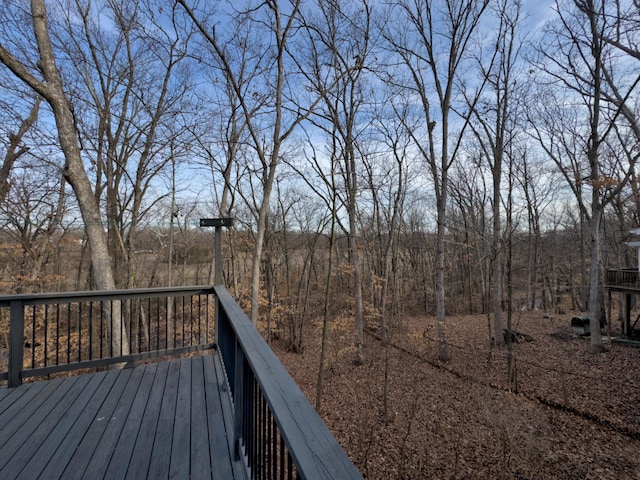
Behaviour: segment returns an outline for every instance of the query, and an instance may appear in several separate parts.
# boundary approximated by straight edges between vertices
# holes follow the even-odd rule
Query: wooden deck
[[[171,478],[182,479],[225,479],[242,478],[240,466],[231,461],[229,434],[232,430],[230,397],[224,385],[221,363],[217,352],[212,354],[66,378],[26,384],[12,389],[0,388],[0,479],[19,478],[155,479]]]

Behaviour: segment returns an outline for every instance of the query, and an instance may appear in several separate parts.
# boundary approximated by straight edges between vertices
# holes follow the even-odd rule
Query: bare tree
[[[16,256],[21,263],[12,271],[12,282],[17,293],[41,291],[45,284],[50,282],[45,268],[53,259],[56,250],[64,240],[63,216],[67,213],[69,204],[65,190],[66,183],[59,170],[49,165],[43,165],[35,159],[21,161],[19,170],[13,173],[4,199],[0,204],[0,211],[4,221],[3,229],[21,248],[21,253]]]
[[[480,2],[472,0],[447,0],[441,3],[412,0],[398,2],[394,10],[398,14],[393,30],[389,30],[386,36],[391,48],[398,56],[407,73],[407,79],[389,78],[390,83],[400,83],[415,95],[424,118],[423,128],[413,132],[415,143],[427,164],[436,195],[437,223],[434,282],[438,339],[438,357],[445,362],[450,358],[446,339],[445,316],[445,244],[449,171],[457,156],[464,131],[468,124],[469,114],[462,118],[462,126],[456,134],[450,120],[455,100],[457,76],[461,74],[475,32],[489,2],[485,0]],[[437,100],[432,103],[433,95]]]
[[[556,175],[549,175],[546,160],[539,155],[531,152],[525,147],[522,153],[521,160],[515,166],[517,183],[524,198],[527,215],[527,274],[526,289],[524,306],[532,311],[536,306],[539,292],[538,285],[543,274],[541,270],[543,264],[542,251],[543,215],[553,200],[553,194],[557,193],[553,187]],[[572,295],[576,291],[571,283]]]
[[[212,210],[221,217],[233,217],[237,201],[241,196],[239,192],[242,183],[251,170],[250,165],[245,160],[250,154],[248,145],[250,141],[241,107],[233,85],[228,76],[222,73],[214,77],[210,95],[200,99],[199,104],[204,104],[209,113],[203,114],[212,120],[208,122],[201,122],[194,124],[193,141],[190,153],[195,162],[203,164],[211,175],[211,186],[214,203]],[[229,256],[234,259],[236,247],[232,231],[228,233],[229,243]],[[233,285],[234,295],[238,293],[238,277],[230,270],[227,275]],[[242,55],[250,55],[249,40],[242,43],[243,47],[238,53]],[[212,263],[210,268],[209,283],[212,283],[215,270],[215,258],[212,258]],[[251,79],[241,75],[237,80],[239,84],[243,84]],[[198,54],[199,60],[205,54]]]
[[[372,282],[372,289],[379,290],[379,300],[378,309],[380,317],[380,331],[384,340],[385,348],[384,402],[383,415],[388,420],[389,407],[390,355],[392,334],[399,304],[399,267],[398,250],[410,177],[412,173],[411,162],[413,157],[410,153],[411,140],[404,127],[405,121],[401,121],[396,117],[391,119],[379,118],[376,123],[380,132],[380,143],[383,148],[376,148],[378,142],[371,142],[371,148],[386,153],[365,155],[363,164],[366,172],[366,184],[371,200],[371,227],[369,247],[374,252],[372,262],[375,266],[372,275],[376,280]]]
[[[289,67],[296,64],[295,52],[292,45],[300,18],[301,0],[295,0],[284,8],[277,0],[268,0],[234,13],[235,21],[230,21],[228,30],[210,27],[205,12],[183,0],[177,0],[191,18],[210,48],[215,64],[232,88],[251,140],[251,147],[258,161],[256,170],[261,188],[257,212],[257,230],[253,252],[251,280],[251,320],[257,323],[259,310],[260,272],[267,218],[277,168],[282,161],[284,144],[301,122],[307,118],[320,100],[321,96],[313,98],[303,105],[297,101],[296,72]],[[253,55],[246,57],[236,54],[247,47],[248,41]],[[251,32],[248,39],[243,32]]]
[[[469,151],[465,162],[453,166],[450,179],[451,206],[449,210],[449,227],[454,242],[459,248],[452,248],[451,256],[459,257],[461,265],[458,276],[462,291],[466,298],[469,314],[476,312],[473,299],[476,292],[480,289],[480,312],[488,316],[490,308],[490,274],[491,246],[488,240],[490,236],[490,220],[488,215],[490,200],[489,187],[486,180],[486,166],[480,160],[479,152]],[[489,325],[488,334],[492,338],[492,329]]]
[[[598,353],[604,350],[599,323],[603,315],[601,280],[602,273],[601,258],[601,224],[605,207],[625,185],[630,175],[629,165],[617,158],[609,158],[602,155],[603,146],[609,141],[616,124],[624,117],[624,105],[612,100],[611,85],[625,85],[624,70],[616,69],[616,65],[622,65],[604,39],[612,27],[609,21],[609,10],[607,2],[594,0],[575,0],[565,9],[566,4],[556,3],[560,20],[547,26],[547,42],[537,49],[541,60],[535,65],[547,75],[547,80],[565,89],[563,98],[570,92],[583,108],[575,111],[576,127],[575,135],[567,138],[566,133],[569,125],[557,123],[553,131],[534,124],[534,130],[541,145],[556,163],[574,194],[580,209],[588,223],[589,239],[589,310],[591,321],[591,350]],[[571,106],[563,99],[557,98],[557,110],[570,110]],[[548,109],[546,117],[549,122],[553,122],[554,109]],[[549,138],[563,139],[563,142],[549,142]],[[571,166],[566,164],[566,158],[573,159]],[[589,126],[585,129],[580,128],[583,122]],[[610,181],[619,176],[621,181]],[[554,145],[558,150],[553,152]]]
[[[0,168],[0,204],[4,202],[10,187],[9,178],[12,169],[17,160],[29,151],[29,147],[22,142],[28,131],[32,128],[37,119],[41,101],[41,97],[37,97],[29,114],[26,118],[22,119],[16,133],[9,132],[7,142],[4,159]]]
[[[62,171],[67,181],[74,191],[83,219],[90,247],[91,260],[97,287],[101,289],[115,289],[115,282],[108,247],[107,237],[103,229],[100,211],[84,165],[78,138],[78,128],[71,104],[58,68],[50,34],[47,12],[44,0],[31,0],[31,24],[37,48],[33,63],[27,63],[20,60],[0,42],[0,62],[46,101],[51,108],[57,128],[58,137],[65,161]],[[115,349],[128,353],[128,342],[125,331],[121,336],[119,311],[112,315],[114,337],[112,341]]]
[[[481,57],[478,62],[480,76],[486,83],[483,96],[478,100],[474,98],[468,99],[473,113],[474,122],[470,124],[490,168],[493,182],[492,211],[493,219],[492,242],[492,258],[493,330],[493,341],[497,347],[504,345],[503,330],[504,253],[502,223],[502,206],[505,200],[502,194],[503,165],[507,152],[510,148],[515,134],[515,124],[517,117],[515,97],[516,79],[516,66],[519,60],[519,54],[522,41],[518,39],[520,15],[520,3],[506,0],[500,0],[495,7],[495,13],[498,20],[498,24],[495,41],[489,43],[496,48],[490,54],[491,59],[486,66]]]
[[[65,10],[65,30],[59,41],[78,80],[75,93],[76,116],[86,151],[95,167],[95,197],[105,205],[109,245],[114,266],[121,275],[115,280],[123,287],[136,287],[136,262],[135,253],[138,225],[148,210],[158,198],[148,199],[150,186],[170,163],[179,159],[184,150],[186,127],[183,120],[189,111],[190,72],[184,65],[192,32],[181,28],[175,9],[158,10],[154,0],[139,2],[110,0],[99,6],[85,0],[67,0],[70,4]],[[103,24],[101,17],[112,18],[112,23],[107,29]]]
[[[310,85],[309,89],[323,99],[311,120],[314,126],[329,135],[332,168],[337,161],[342,187],[338,192],[338,198],[342,206],[346,210],[347,222],[343,223],[338,217],[338,224],[348,238],[349,258],[353,271],[353,288],[356,343],[354,364],[361,365],[364,360],[363,344],[364,326],[361,256],[359,246],[358,211],[358,200],[360,193],[360,181],[359,172],[364,156],[359,143],[363,128],[362,119],[366,103],[366,72],[369,67],[368,58],[371,51],[370,36],[371,11],[367,1],[357,2],[318,1],[318,15],[306,17],[306,31],[309,36],[309,52],[301,69],[306,75]]]

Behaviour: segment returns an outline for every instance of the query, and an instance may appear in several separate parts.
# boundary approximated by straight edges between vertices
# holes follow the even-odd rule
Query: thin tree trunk
[[[319,414],[321,409],[322,389],[324,376],[324,368],[327,346],[327,340],[329,317],[329,313],[331,286],[333,263],[333,255],[335,239],[335,225],[336,221],[335,214],[335,197],[331,222],[331,228],[329,242],[329,248],[327,272],[323,309],[323,319],[322,334],[320,358],[318,374],[316,384],[316,395],[315,408]]]
[[[438,202],[438,217],[435,256],[435,288],[436,318],[438,345],[438,359],[445,362],[449,361],[450,359],[446,337],[446,328],[445,324],[446,316],[445,307],[444,268],[445,250],[444,246],[445,226],[446,198],[445,188],[443,185]]]

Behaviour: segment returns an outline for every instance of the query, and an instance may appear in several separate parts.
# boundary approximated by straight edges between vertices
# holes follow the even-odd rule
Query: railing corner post
[[[10,303],[10,340],[8,366],[8,387],[11,388],[21,385],[21,371],[23,370],[24,354],[24,304],[19,300],[12,300]]]

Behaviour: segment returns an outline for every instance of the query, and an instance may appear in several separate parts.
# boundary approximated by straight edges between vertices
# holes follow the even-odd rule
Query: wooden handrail
[[[83,301],[120,300],[133,298],[168,297],[182,295],[200,295],[213,294],[213,287],[202,285],[196,286],[182,286],[108,290],[60,292],[54,292],[10,295],[0,295],[0,307],[9,307],[12,301],[19,301],[24,305],[62,304]]]
[[[273,478],[269,470],[279,459],[267,458],[275,451],[279,456],[280,452],[273,444],[277,435],[264,434],[266,427],[260,421],[269,421],[270,415],[276,423],[283,442],[290,456],[298,477],[304,479],[358,479],[362,477],[340,445],[289,374],[246,315],[223,286],[214,286],[218,304],[218,343],[234,399],[236,419],[236,450],[243,451],[250,468],[266,473],[256,478]],[[267,405],[269,413],[264,415],[260,410],[263,400]],[[253,398],[246,389],[262,397]],[[254,379],[257,384],[257,388],[251,386]]]

